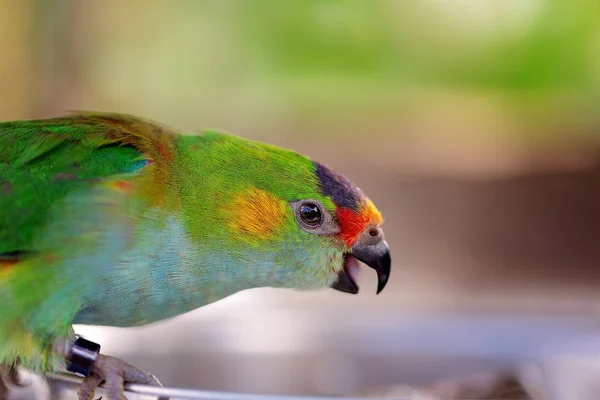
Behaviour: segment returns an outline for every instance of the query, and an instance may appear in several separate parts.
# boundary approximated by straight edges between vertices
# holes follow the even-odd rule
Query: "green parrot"
[[[5,378],[15,383],[17,363],[41,374],[67,369],[85,375],[77,393],[81,400],[90,400],[103,382],[110,400],[124,399],[123,382],[161,385],[154,376],[123,361],[100,353],[98,345],[74,335],[72,324],[132,327],[172,318],[246,289],[266,286],[310,291],[330,287],[344,292],[358,293],[355,273],[360,260],[378,272],[378,294],[389,280],[391,259],[381,226],[384,219],[370,199],[353,183],[326,166],[293,151],[227,134],[210,131],[189,135],[135,116],[114,113],[76,112],[59,118],[0,122],[0,326],[0,362],[4,367]],[[0,382],[0,398],[7,389]]]

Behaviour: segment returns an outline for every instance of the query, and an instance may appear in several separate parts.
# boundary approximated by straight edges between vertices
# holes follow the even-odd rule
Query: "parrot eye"
[[[335,220],[329,211],[322,205],[320,201],[313,199],[304,199],[302,200],[295,201],[290,204],[294,212],[295,217],[299,227],[303,230],[312,234],[323,235],[333,235],[339,233],[339,228]]]
[[[319,224],[322,220],[322,216],[321,212],[319,208],[316,204],[312,203],[304,203],[300,208],[299,213],[301,218],[303,222],[310,226],[315,226]]]

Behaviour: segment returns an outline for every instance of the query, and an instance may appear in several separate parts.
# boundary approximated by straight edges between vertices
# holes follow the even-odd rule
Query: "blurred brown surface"
[[[428,400],[546,400],[538,394],[534,395],[528,392],[513,374],[492,372],[490,373],[480,373],[456,379],[445,380],[423,388],[407,386],[399,386],[368,390],[364,393],[364,397],[378,398],[415,400],[419,399]]]
[[[460,279],[448,270],[454,266],[465,279],[465,288],[492,289],[504,285],[538,288],[543,287],[570,286],[592,288],[600,284],[600,248],[597,243],[600,233],[600,209],[597,202],[600,192],[600,167],[594,166],[579,171],[525,172],[518,176],[477,180],[428,177],[390,177],[388,184],[395,207],[385,204],[391,211],[390,219],[401,226],[390,228],[401,235],[395,238],[396,251],[407,264],[420,264]],[[381,181],[382,175],[376,174]]]

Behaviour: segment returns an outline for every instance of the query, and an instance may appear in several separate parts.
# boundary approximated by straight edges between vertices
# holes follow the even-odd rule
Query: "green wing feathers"
[[[173,157],[175,133],[168,128],[134,117],[120,114],[79,113],[59,118],[0,123],[0,255],[28,251],[34,233],[43,223],[50,206],[73,191],[84,189],[103,179],[117,175],[134,173],[149,163],[153,163],[151,182],[167,182],[169,162]],[[158,190],[159,185],[151,185],[151,190]]]
[[[119,235],[128,235],[132,222],[123,216],[130,192],[115,190],[109,185],[136,181],[145,195],[157,199],[162,184],[167,182],[177,134],[169,129],[135,117],[117,114],[79,113],[60,118],[8,122],[0,123],[0,303],[11,305],[0,309],[0,362],[14,363],[18,355],[25,366],[37,370],[54,370],[60,361],[51,352],[52,338],[67,338],[74,314],[79,311],[82,289],[72,285],[82,285],[81,279],[65,279],[73,273],[68,268],[101,271],[102,265],[111,263],[112,252],[99,245],[99,241],[109,238],[115,242],[115,248],[126,245]],[[103,237],[99,237],[95,227],[103,223]],[[76,241],[71,248],[67,243]]]

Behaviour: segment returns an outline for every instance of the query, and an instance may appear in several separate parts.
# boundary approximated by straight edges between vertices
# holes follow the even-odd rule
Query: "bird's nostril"
[[[369,233],[371,237],[377,237],[379,235],[379,231],[376,229],[373,228],[369,230]]]

